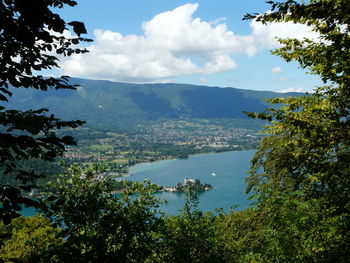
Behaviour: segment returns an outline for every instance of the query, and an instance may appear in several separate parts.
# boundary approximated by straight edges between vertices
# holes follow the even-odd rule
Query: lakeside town
[[[77,162],[82,164],[94,162],[107,164],[109,171],[106,176],[116,177],[127,176],[129,167],[135,164],[139,163],[178,158],[187,158],[191,154],[255,149],[263,136],[257,129],[250,129],[238,128],[226,124],[218,123],[213,124],[208,122],[180,120],[180,121],[169,120],[152,125],[141,127],[138,132],[132,133],[126,133],[110,131],[98,131],[97,129],[85,128],[81,128],[74,137],[78,140],[78,147],[69,147],[64,156],[64,160],[69,163]],[[86,137],[84,134],[90,134]]]

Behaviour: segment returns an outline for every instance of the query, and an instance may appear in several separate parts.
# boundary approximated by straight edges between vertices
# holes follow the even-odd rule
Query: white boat
[[[216,173],[212,173],[211,176],[216,176]]]

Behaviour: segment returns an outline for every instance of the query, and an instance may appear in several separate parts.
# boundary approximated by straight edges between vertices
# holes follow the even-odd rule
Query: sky
[[[268,11],[270,7],[264,0],[246,0],[242,1],[226,0],[198,0],[193,2],[178,0],[130,0],[126,1],[116,0],[80,0],[74,8],[66,7],[60,11],[61,16],[68,21],[78,20],[84,22],[88,32],[87,36],[95,41],[86,45],[89,53],[61,59],[60,73],[74,77],[138,83],[165,83],[169,82],[256,90],[312,92],[315,87],[321,85],[319,78],[309,74],[296,63],[287,63],[277,56],[272,55],[270,51],[280,46],[275,37],[294,37],[300,39],[304,37],[316,39],[317,35],[304,25],[285,23],[263,25],[254,21],[242,21],[245,13],[262,13]]]

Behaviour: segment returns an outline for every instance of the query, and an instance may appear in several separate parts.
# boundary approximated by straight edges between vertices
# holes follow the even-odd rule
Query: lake
[[[196,155],[192,156],[187,159],[181,159],[160,161],[152,163],[146,163],[138,164],[130,168],[130,175],[129,180],[142,182],[146,179],[163,186],[175,186],[178,182],[182,183],[185,178],[199,179],[203,183],[210,183],[213,187],[212,191],[203,192],[199,194],[200,207],[203,211],[214,210],[217,208],[223,208],[227,213],[233,205],[238,205],[237,210],[241,210],[247,208],[250,202],[247,198],[245,191],[246,186],[244,182],[249,170],[250,161],[255,151],[250,151],[228,152]],[[170,214],[176,214],[178,210],[183,207],[185,200],[185,193],[162,192],[156,196],[167,200],[168,204],[161,209]],[[217,176],[212,176],[213,172]]]
[[[223,208],[227,213],[233,205],[237,205],[237,210],[241,210],[247,208],[250,203],[245,192],[246,186],[244,182],[247,176],[251,159],[255,151],[249,151],[230,152],[194,155],[186,159],[180,159],[160,161],[151,163],[146,163],[138,164],[130,168],[130,177],[126,178],[129,180],[143,182],[145,178],[155,183],[164,186],[175,186],[178,182],[182,183],[185,178],[199,179],[203,183],[210,183],[214,188],[210,191],[199,193],[200,208],[204,211],[212,210],[213,211],[217,208]],[[157,197],[168,200],[168,205],[162,206],[162,210],[167,213],[173,215],[177,214],[179,209],[182,208],[185,202],[185,193],[162,192],[157,194]],[[34,208],[25,208],[21,212],[26,216],[36,215]],[[212,176],[214,172],[216,176]]]

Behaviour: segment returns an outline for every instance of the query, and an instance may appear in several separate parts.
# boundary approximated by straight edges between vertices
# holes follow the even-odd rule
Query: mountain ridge
[[[71,78],[70,83],[81,85],[75,90],[58,90],[50,89],[44,92],[33,89],[13,89],[13,96],[7,105],[10,108],[25,110],[30,109],[47,108],[62,119],[79,119],[84,120],[93,125],[121,126],[132,127],[143,121],[156,121],[162,119],[181,119],[185,118],[208,119],[248,119],[243,111],[261,112],[269,105],[262,99],[268,99],[276,97],[298,96],[302,93],[280,93],[268,91],[259,91],[239,89],[230,87],[213,87],[201,85],[167,83],[141,84],[109,81],[105,80],[93,80],[77,78]]]

